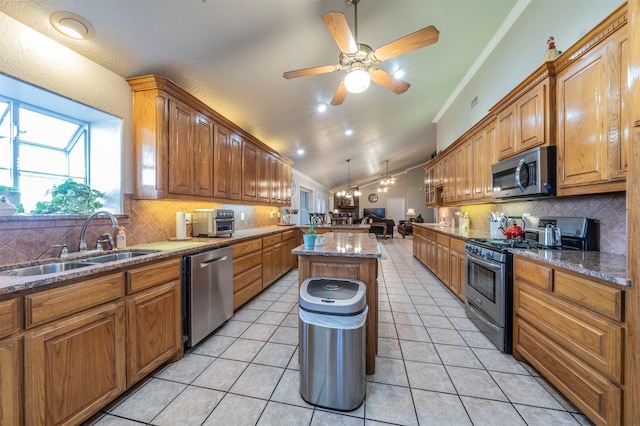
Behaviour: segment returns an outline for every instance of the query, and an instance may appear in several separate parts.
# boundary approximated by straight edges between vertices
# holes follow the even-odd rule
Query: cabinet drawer
[[[450,237],[443,234],[437,234],[437,244],[444,246],[449,247],[450,241]]]
[[[554,270],[550,268],[516,257],[514,260],[514,279],[520,279],[544,289],[551,291],[553,282]]]
[[[234,276],[233,283],[234,293],[239,291],[250,284],[258,280],[262,280],[262,265],[257,265],[252,268]]]
[[[578,304],[588,308],[615,320],[619,321],[623,321],[623,291],[602,285],[581,277],[576,276],[560,271],[555,271],[554,284],[554,293],[569,299]]]
[[[262,249],[262,239],[256,239],[239,243],[232,246],[233,252],[233,258],[236,259],[246,254],[254,252]]]
[[[450,241],[450,247],[451,249],[463,254],[465,253],[465,241],[461,239],[455,238],[451,238]]]
[[[274,245],[281,242],[282,240],[282,235],[280,234],[275,234],[277,235],[272,235],[265,237],[262,238],[263,244],[263,248],[266,247]]]
[[[515,291],[515,304],[514,309],[518,316],[538,328],[546,337],[573,354],[584,362],[618,383],[622,382],[623,329],[620,325],[601,316],[554,298],[534,287],[517,283]]]
[[[19,320],[19,302],[18,304],[19,299],[13,299],[0,302],[0,338],[10,335],[18,331],[20,327]]]
[[[126,272],[127,276],[127,295],[165,282],[177,279],[181,281],[181,272],[182,258],[177,258],[166,261],[130,270]]]
[[[424,236],[429,240],[436,241],[437,239],[438,233],[434,232],[436,231],[425,230],[422,234]]]
[[[282,240],[284,241],[292,239],[294,239],[296,235],[296,231],[294,230],[290,230],[282,233]]]
[[[28,328],[43,324],[66,316],[119,298],[124,296],[124,280],[123,273],[117,273],[106,276],[70,285],[25,296],[25,327]]]
[[[262,264],[262,250],[239,258],[234,258],[233,263],[233,271],[234,279],[238,275],[254,267]]]
[[[233,298],[234,310],[236,310],[262,291],[262,279],[259,279],[242,288],[240,291],[234,293]]]
[[[573,357],[571,353],[566,351],[547,338],[541,333],[524,321],[518,320],[515,325],[518,343],[517,350],[521,354],[575,405],[597,424],[606,425],[621,425],[621,414],[622,390],[613,383]]]

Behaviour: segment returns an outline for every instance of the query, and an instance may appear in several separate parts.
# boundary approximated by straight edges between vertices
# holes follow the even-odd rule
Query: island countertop
[[[306,249],[301,245],[292,250],[292,254],[296,255],[317,256],[342,257],[377,258],[381,258],[382,254],[379,248],[375,235],[367,233],[358,233],[330,232],[323,235],[324,239],[324,244],[315,246],[311,249]]]

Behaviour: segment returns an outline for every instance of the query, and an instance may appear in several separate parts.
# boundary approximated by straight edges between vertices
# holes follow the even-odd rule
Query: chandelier
[[[358,187],[359,186],[351,187],[350,182],[350,163],[351,159],[347,159],[348,167],[348,184],[346,190],[343,190],[339,192],[337,192],[337,196],[346,198],[350,199],[354,197],[354,196],[359,197],[361,194],[361,192]]]
[[[388,192],[391,188],[395,181],[395,179],[389,176],[388,167],[389,160],[386,160],[386,175],[384,175],[381,181],[377,191],[380,192]]]

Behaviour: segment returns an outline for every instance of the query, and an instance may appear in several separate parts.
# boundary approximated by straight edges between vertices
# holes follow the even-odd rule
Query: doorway
[[[406,208],[405,210],[406,202],[406,198],[387,198],[386,214],[386,218],[393,219],[397,227],[400,220],[405,220],[405,216]]]

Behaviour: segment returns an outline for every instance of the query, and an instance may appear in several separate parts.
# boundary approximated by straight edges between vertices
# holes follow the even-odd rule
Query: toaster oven
[[[195,209],[192,214],[192,233],[194,237],[211,237],[232,236],[235,222],[233,210],[217,209]]]

